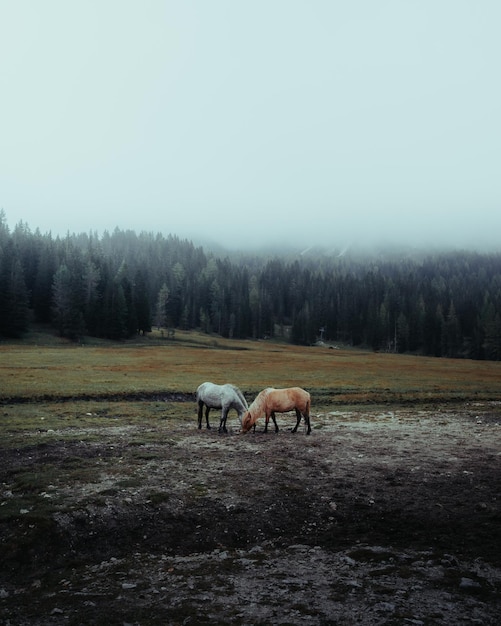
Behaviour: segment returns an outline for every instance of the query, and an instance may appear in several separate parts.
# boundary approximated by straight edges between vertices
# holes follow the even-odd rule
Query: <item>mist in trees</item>
[[[501,356],[501,254],[470,252],[427,253],[423,251],[330,255],[322,253],[306,255],[287,253],[277,256],[228,253],[224,257],[173,236],[116,230],[112,233],[69,235],[63,238],[32,231],[22,222],[9,232],[4,213],[0,210],[0,337],[20,338],[36,323],[47,324],[60,335],[79,342],[87,335],[119,340],[150,332],[153,326],[164,329],[196,329],[232,338],[277,338],[307,346],[321,339],[324,343],[365,347],[376,350],[440,356],[499,360]]]

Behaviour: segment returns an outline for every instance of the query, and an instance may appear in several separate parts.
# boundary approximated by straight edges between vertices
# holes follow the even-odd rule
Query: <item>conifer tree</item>
[[[169,298],[169,290],[166,283],[164,282],[158,293],[155,311],[155,324],[158,329],[165,328],[167,324],[167,305]]]
[[[28,304],[28,295],[25,283],[22,265],[18,257],[10,254],[13,246],[8,246],[6,251],[0,251],[0,334],[6,337],[19,338],[28,330],[29,315]]]
[[[81,297],[80,298],[78,279],[70,271],[66,263],[62,263],[59,267],[55,274],[52,287],[53,299],[53,321],[61,337],[66,337],[74,341],[80,339],[85,333],[85,325],[84,321]]]

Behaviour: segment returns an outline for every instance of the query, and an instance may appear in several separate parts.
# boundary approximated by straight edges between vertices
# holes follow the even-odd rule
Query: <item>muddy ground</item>
[[[312,624],[498,625],[501,621],[501,408],[492,402],[450,407],[336,407],[314,417],[312,435],[292,434],[293,416],[278,416],[280,433],[261,433],[238,435],[238,420],[231,414],[229,434],[197,429],[194,420],[110,426],[92,433],[90,428],[40,431],[29,447],[7,450],[0,460],[0,504],[13,512],[0,523],[0,625],[97,624]],[[18,480],[18,471],[47,472],[46,479],[30,501]]]

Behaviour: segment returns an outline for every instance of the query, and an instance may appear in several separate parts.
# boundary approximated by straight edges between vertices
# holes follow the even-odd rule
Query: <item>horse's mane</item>
[[[257,417],[259,417],[265,410],[266,399],[268,394],[273,388],[270,387],[263,390],[259,393],[251,404],[248,409],[252,416],[258,413]]]
[[[248,404],[246,399],[240,389],[235,385],[231,384],[231,386],[235,392],[237,396],[238,396],[242,403],[246,410],[248,408]]]

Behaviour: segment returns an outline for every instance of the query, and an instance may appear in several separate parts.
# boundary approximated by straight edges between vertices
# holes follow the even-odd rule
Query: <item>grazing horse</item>
[[[296,413],[297,423],[291,432],[296,433],[302,417],[304,417],[307,428],[307,434],[311,434],[310,415],[311,398],[308,392],[298,387],[282,389],[267,388],[261,391],[249,407],[245,413],[242,420],[242,431],[247,433],[264,412],[265,416],[265,425],[264,432],[267,432],[269,419],[271,417],[275,426],[275,432],[279,431],[275,416],[275,412],[283,413],[294,409]]]
[[[230,384],[219,385],[209,382],[204,382],[197,388],[196,397],[198,405],[198,428],[201,429],[202,425],[203,406],[206,406],[205,416],[207,429],[210,429],[209,418],[209,413],[211,408],[222,409],[219,432],[227,432],[226,423],[228,413],[231,408],[236,410],[241,422],[244,412],[248,409],[248,404],[243,394],[237,386]]]

